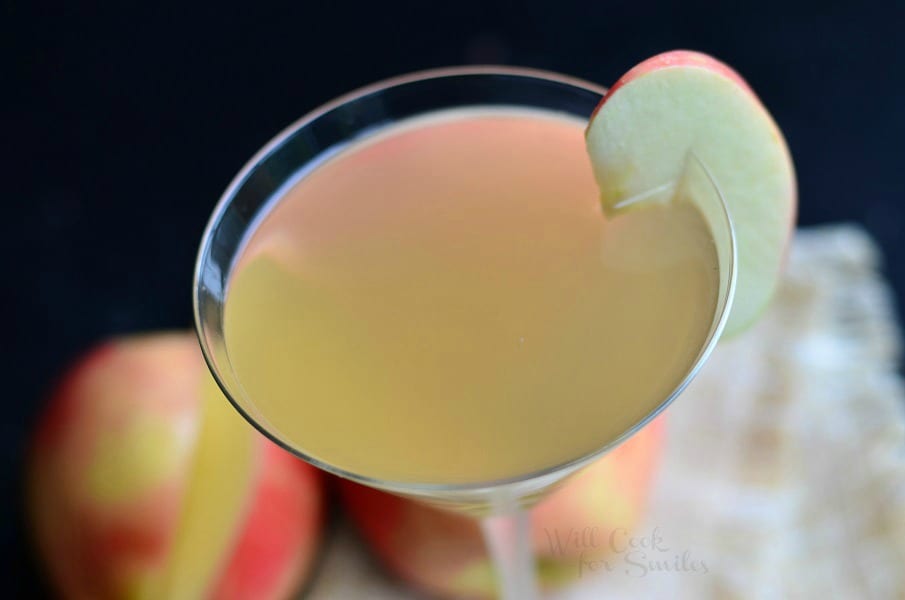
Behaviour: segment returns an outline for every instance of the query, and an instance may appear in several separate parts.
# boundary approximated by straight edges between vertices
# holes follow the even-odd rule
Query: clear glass
[[[223,314],[232,271],[242,255],[243,245],[289,184],[333,154],[378,129],[404,119],[444,109],[495,106],[540,109],[587,119],[606,91],[590,83],[557,74],[526,69],[495,67],[466,67],[429,71],[398,77],[360,89],[314,110],[280,133],[247,163],[223,194],[204,233],[196,265],[193,295],[196,328],[207,364],[226,397],[245,418],[264,435],[297,456],[325,470],[360,483],[480,517],[490,552],[497,566],[502,597],[523,600],[538,596],[532,573],[532,557],[526,510],[554,485],[631,436],[671,403],[693,378],[714,347],[727,318],[734,291],[736,253],[734,231],[720,192],[703,164],[690,152],[682,176],[671,185],[658,187],[659,199],[695,203],[710,226],[719,258],[720,292],[709,335],[684,379],[654,410],[618,439],[574,460],[520,477],[490,482],[449,485],[409,483],[376,480],[363,473],[351,473],[314,459],[269,429],[254,407],[243,400],[237,375],[231,367],[224,335]]]

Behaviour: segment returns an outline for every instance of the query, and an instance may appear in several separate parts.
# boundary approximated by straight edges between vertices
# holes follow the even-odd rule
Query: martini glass
[[[312,457],[269,424],[245,392],[230,360],[224,324],[224,309],[236,265],[240,263],[248,240],[291,184],[345,147],[393,123],[442,110],[473,107],[495,107],[540,110],[588,119],[606,90],[591,83],[558,74],[527,69],[496,67],[468,67],[434,70],[398,77],[354,91],[309,113],[280,133],[250,160],[225,190],[204,232],[196,266],[193,293],[195,324],[206,362],[227,399],[260,432],[296,456],[334,474],[373,487],[478,517],[497,573],[500,596],[506,600],[530,600],[539,596],[534,575],[528,509],[555,485],[621,443],[643,427],[678,396],[700,369],[718,340],[729,313],[735,286],[735,233],[720,192],[705,166],[690,151],[679,179],[657,189],[662,199],[664,189],[669,201],[694,203],[710,230],[718,259],[719,275],[718,296],[710,328],[685,376],[652,410],[615,440],[604,440],[594,451],[546,469],[507,479],[448,484],[388,481],[363,473],[351,472]]]

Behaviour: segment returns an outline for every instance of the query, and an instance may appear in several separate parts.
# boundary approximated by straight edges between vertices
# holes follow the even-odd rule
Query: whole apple
[[[187,333],[162,333],[112,340],[95,349],[70,369],[55,390],[34,436],[28,468],[28,501],[36,544],[58,593],[65,598],[120,599],[198,598],[275,600],[290,597],[308,576],[322,533],[325,503],[321,472],[277,447],[246,424],[222,396],[205,367],[195,337]]]
[[[607,541],[612,531],[631,530],[643,515],[656,465],[664,443],[664,423],[661,415],[627,441],[568,480],[531,511],[533,542],[541,585],[547,589],[557,588],[581,576],[583,564],[599,560],[609,551]],[[391,573],[413,586],[437,597],[487,599],[495,596],[495,575],[478,525],[475,519],[340,479],[339,488],[344,507],[379,560]]]

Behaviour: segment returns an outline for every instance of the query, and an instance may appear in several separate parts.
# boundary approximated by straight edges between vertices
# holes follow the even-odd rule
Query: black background
[[[897,294],[905,292],[905,251],[899,239],[905,217],[905,50],[905,6],[890,4],[759,2],[755,4],[634,1],[419,2],[404,6],[378,2],[347,3],[322,0],[281,6],[228,5],[91,9],[19,3],[4,6],[3,27],[3,203],[0,215],[5,333],[2,337],[5,391],[0,419],[0,548],[8,552],[6,581],[24,597],[39,597],[41,586],[27,545],[21,507],[21,456],[30,430],[54,377],[77,355],[106,336],[134,331],[190,326],[190,277],[198,240],[211,208],[235,172],[270,137],[313,107],[353,88],[392,75],[423,68],[478,62],[515,64],[551,69],[609,85],[639,59],[681,46],[710,52],[735,66],[760,95],[787,136],[800,176],[800,225],[845,221],[862,222],[879,241]]]

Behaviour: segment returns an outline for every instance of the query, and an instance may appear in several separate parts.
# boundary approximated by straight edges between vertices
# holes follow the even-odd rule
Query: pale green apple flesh
[[[735,298],[723,335],[735,334],[753,323],[768,303],[777,285],[795,217],[796,187],[793,165],[785,142],[772,117],[740,76],[726,65],[704,54],[675,50],[649,59],[628,72],[607,94],[592,117],[585,136],[604,211],[610,214],[633,209],[669,197],[682,174],[689,152],[696,156],[713,178],[725,202],[736,235],[737,279]]]

